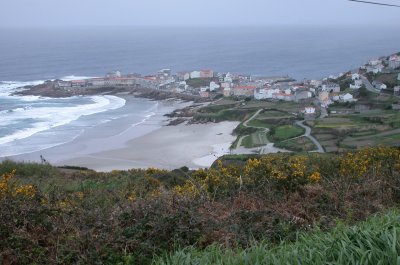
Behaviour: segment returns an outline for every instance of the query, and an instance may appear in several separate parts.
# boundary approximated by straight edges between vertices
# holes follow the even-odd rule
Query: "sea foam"
[[[75,97],[59,99],[54,103],[54,99],[36,96],[23,96],[15,95],[14,93],[25,89],[24,86],[29,86],[42,84],[44,80],[38,80],[29,82],[7,81],[0,82],[0,102],[2,106],[0,106],[0,126],[8,132],[0,134],[0,145],[29,137],[37,133],[59,126],[67,124],[81,117],[119,108],[125,105],[125,100],[115,96],[102,96],[80,97]],[[79,98],[86,100],[85,104],[71,104],[71,100]],[[66,76],[61,79],[65,80],[84,79],[89,77]],[[51,102],[48,108],[46,104]]]

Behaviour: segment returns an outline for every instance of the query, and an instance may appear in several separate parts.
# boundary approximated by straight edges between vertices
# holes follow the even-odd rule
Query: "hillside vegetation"
[[[337,226],[339,221],[351,225],[364,220],[372,214],[385,212],[389,209],[398,207],[400,200],[400,149],[378,146],[338,155],[328,154],[280,154],[264,156],[254,156],[247,161],[245,156],[231,156],[219,160],[212,168],[191,171],[186,168],[170,171],[156,169],[119,171],[100,173],[89,170],[58,169],[49,165],[21,164],[7,161],[0,164],[0,264],[153,264],[173,264],[177,258],[186,257],[185,261],[177,264],[206,264],[206,257],[225,259],[231,252],[239,261],[225,264],[251,264],[255,257],[260,257],[260,261],[275,257],[280,258],[287,249],[287,262],[281,264],[292,264],[295,253],[304,261],[321,259],[321,265],[340,254],[343,259],[356,260],[362,255],[367,264],[380,264],[372,262],[382,257],[382,264],[390,264],[399,257],[398,222],[393,222],[399,214],[394,212],[385,217],[370,220],[354,233],[351,227],[323,234]],[[308,257],[306,242],[314,242],[317,251]],[[236,263],[248,258],[250,263]],[[343,241],[342,246],[336,243],[328,245],[339,240]]]
[[[255,244],[245,250],[239,249],[224,249],[218,246],[213,245],[201,251],[192,247],[179,251],[161,258],[154,263],[156,265],[186,265],[195,264],[199,265],[218,264],[222,265],[265,264],[277,265],[284,264],[312,264],[316,265],[323,264],[399,264],[400,242],[398,235],[400,232],[400,213],[396,211],[382,216],[376,216],[358,226],[348,227],[340,225],[328,233],[318,230],[308,233],[300,233],[293,243],[283,243],[277,246],[273,246],[265,242]]]

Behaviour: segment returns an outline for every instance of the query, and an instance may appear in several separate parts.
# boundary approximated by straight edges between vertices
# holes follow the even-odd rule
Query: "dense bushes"
[[[256,241],[267,241],[269,245],[279,244],[283,239],[287,242],[296,241],[297,233],[318,227],[322,230],[331,229],[339,219],[351,223],[365,219],[369,215],[397,205],[400,199],[400,149],[379,147],[364,149],[354,153],[349,153],[338,156],[313,154],[309,155],[279,154],[252,158],[246,162],[235,161],[234,165],[219,161],[212,169],[189,171],[185,168],[173,171],[153,169],[141,170],[115,171],[108,173],[99,173],[92,171],[61,171],[45,165],[13,164],[6,162],[0,165],[0,170],[10,172],[1,176],[0,187],[0,264],[150,264],[154,256],[173,251],[180,247],[195,246],[201,249],[214,244],[232,248],[246,248]],[[32,168],[40,177],[28,177],[27,168]],[[8,168],[12,164],[16,170],[15,174]],[[48,169],[47,175],[41,169]]]
[[[400,257],[400,239],[398,235],[400,232],[400,212],[394,211],[382,216],[378,216],[371,218],[366,222],[358,226],[351,227],[339,226],[328,234],[317,230],[312,233],[302,233],[298,235],[294,243],[282,243],[281,245],[274,247],[265,242],[254,244],[249,248],[244,250],[238,249],[224,249],[215,245],[210,246],[203,251],[192,247],[182,250],[177,251],[158,260],[153,264],[158,265],[184,265],[195,264],[199,265],[218,264],[224,265],[247,264],[269,264],[273,265],[288,264],[313,264],[317,265],[321,264],[398,264]]]

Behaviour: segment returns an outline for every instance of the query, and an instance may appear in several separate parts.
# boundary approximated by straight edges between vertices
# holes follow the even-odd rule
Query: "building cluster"
[[[387,57],[383,57],[376,59],[369,60],[368,63],[362,66],[361,69],[367,72],[368,73],[378,74],[379,73],[391,73],[396,70],[400,69],[400,55],[398,54],[394,54],[392,55]]]
[[[397,73],[400,67],[400,54],[396,54],[371,60],[356,72],[341,73],[337,76],[333,75],[321,80],[305,80],[301,82],[297,82],[288,77],[279,77],[271,78],[229,73],[219,73],[209,69],[178,72],[174,74],[170,69],[163,69],[154,74],[145,76],[138,74],[131,74],[123,75],[118,71],[107,73],[104,77],[69,81],[56,80],[56,86],[63,89],[111,87],[140,88],[146,88],[198,96],[212,99],[217,96],[243,98],[252,98],[256,100],[287,101],[305,101],[327,107],[336,102],[342,103],[358,101],[354,97],[352,91],[360,89],[367,82],[364,74],[391,73]],[[378,90],[388,89],[386,85],[375,80],[372,84]],[[315,114],[315,107],[309,107],[304,110],[304,114]],[[394,93],[400,94],[400,86],[394,87]],[[400,85],[400,73],[397,79]]]

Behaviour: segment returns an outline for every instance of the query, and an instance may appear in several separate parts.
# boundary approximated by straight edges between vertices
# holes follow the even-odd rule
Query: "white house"
[[[394,69],[399,68],[400,66],[400,56],[396,55],[392,55],[389,59],[388,66],[389,68]]]
[[[360,89],[363,84],[362,80],[360,79],[356,79],[355,81],[354,79],[354,84],[350,84],[350,88],[353,89]]]
[[[210,85],[209,88],[210,86],[210,91],[215,91],[220,88],[220,87],[221,86],[216,83],[212,81],[211,83],[210,81]]]
[[[359,80],[360,79],[360,75],[358,73],[354,73],[353,75],[352,73],[352,80]]]
[[[215,75],[214,74],[213,70],[201,70],[199,71],[195,70],[197,71],[192,71],[190,74],[190,78],[194,79],[199,78],[211,78]]]
[[[193,79],[200,78],[201,76],[201,72],[199,71],[192,71],[190,74],[190,78]]]
[[[371,60],[367,63],[371,66],[376,66],[382,63],[383,62],[379,59],[373,59]]]
[[[226,82],[222,82],[221,85],[222,88],[230,88],[232,85],[232,83]]]
[[[119,71],[113,71],[106,74],[107,79],[108,78],[117,78],[121,77],[121,72]]]
[[[334,95],[333,97],[332,95],[332,100],[335,101],[340,101],[340,96],[338,95]]]
[[[280,90],[278,89],[274,89],[262,88],[260,89],[256,89],[254,92],[254,98],[258,100],[266,99],[270,99],[275,98],[275,95],[280,93]]]
[[[377,64],[379,65],[369,66],[368,65],[366,69],[368,73],[373,72],[371,73],[378,74],[376,73],[381,73],[384,68],[385,67],[381,64]]]
[[[315,114],[316,110],[315,107],[309,106],[307,107],[305,107],[304,112],[306,114]]]
[[[229,71],[224,78],[224,82],[227,82],[232,83],[233,81],[233,76]]]
[[[356,100],[352,97],[354,96],[349,93],[345,93],[347,94],[343,94],[339,96],[340,100],[340,101],[345,102],[351,102]]]
[[[372,85],[377,89],[381,90],[383,89],[387,89],[387,85],[386,85],[381,82],[377,81],[373,81]]]

